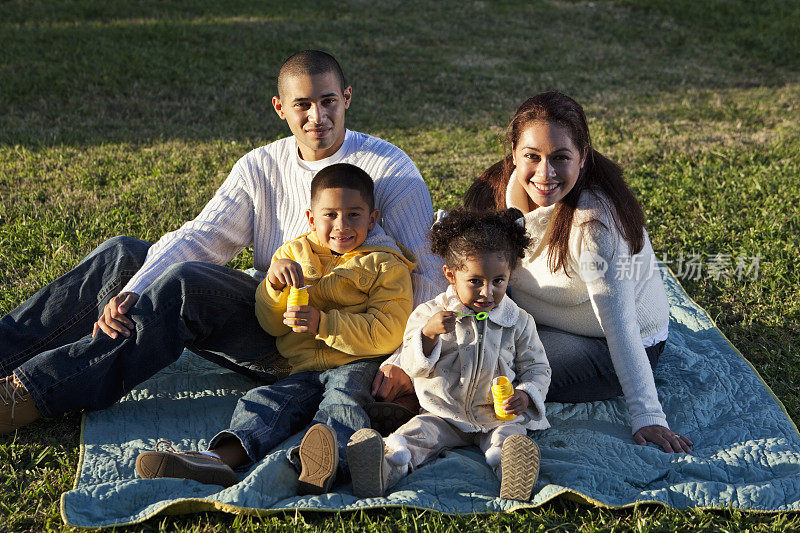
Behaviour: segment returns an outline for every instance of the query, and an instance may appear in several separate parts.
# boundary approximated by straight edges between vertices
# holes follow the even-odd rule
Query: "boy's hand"
[[[453,311],[440,311],[431,317],[422,329],[422,334],[431,339],[438,339],[439,334],[445,334],[454,331],[457,313]]]
[[[267,279],[271,286],[276,290],[281,290],[288,285],[295,287],[304,287],[304,276],[301,266],[296,262],[289,259],[278,259],[271,264],[267,274]]]
[[[292,328],[293,332],[302,333],[307,333],[317,335],[321,316],[319,310],[309,305],[289,307],[283,315],[284,319],[283,323]]]
[[[531,401],[527,393],[521,390],[515,389],[514,394],[503,402],[503,408],[506,415],[514,414],[515,415],[521,415],[526,411]]]

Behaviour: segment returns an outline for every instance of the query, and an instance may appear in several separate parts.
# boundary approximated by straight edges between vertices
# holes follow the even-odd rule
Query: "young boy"
[[[371,400],[371,384],[381,361],[401,344],[404,329],[412,308],[411,272],[416,265],[413,255],[389,237],[377,223],[379,212],[374,209],[374,184],[369,175],[357,166],[339,163],[320,170],[311,182],[311,208],[305,212],[312,231],[284,244],[274,255],[266,278],[256,291],[256,316],[263,329],[276,337],[277,347],[291,367],[291,375],[271,385],[254,388],[239,400],[229,427],[212,438],[207,452],[147,451],[137,456],[136,469],[142,478],[177,477],[226,486],[239,482],[234,468],[248,467],[263,458],[285,439],[312,424],[297,447],[288,451],[289,461],[298,469],[300,493],[322,494],[329,490],[337,473],[348,475],[345,447],[354,431],[370,425],[363,406]],[[287,307],[289,287],[302,287],[309,285],[309,305]]]

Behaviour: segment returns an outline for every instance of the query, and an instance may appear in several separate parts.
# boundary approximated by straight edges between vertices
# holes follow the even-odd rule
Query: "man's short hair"
[[[283,63],[279,71],[278,78],[278,91],[279,97],[282,93],[284,88],[285,79],[300,75],[307,75],[309,76],[333,72],[340,84],[340,91],[344,92],[346,85],[344,74],[339,64],[334,57],[325,52],[317,50],[303,50],[292,55]]]
[[[368,206],[371,213],[374,209],[374,184],[372,178],[362,169],[354,165],[346,163],[339,163],[324,168],[317,173],[313,179],[311,185],[311,203],[313,207],[315,199],[320,192],[327,189],[338,188],[344,188],[358,191],[364,201]]]

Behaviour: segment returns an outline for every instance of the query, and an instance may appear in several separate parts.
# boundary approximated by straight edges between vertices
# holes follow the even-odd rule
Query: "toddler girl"
[[[523,227],[515,222],[522,215],[517,209],[497,212],[480,213],[463,210],[455,210],[431,228],[431,250],[445,259],[444,273],[450,284],[445,292],[416,308],[409,319],[397,363],[412,379],[421,407],[420,413],[385,439],[375,429],[361,429],[354,434],[348,444],[347,451],[355,494],[361,497],[380,496],[409,472],[437,456],[443,449],[477,444],[501,481],[500,497],[528,501],[538,475],[540,454],[536,443],[527,437],[527,431],[548,428],[544,403],[551,373],[533,318],[505,295],[509,277],[531,242]],[[506,415],[517,415],[510,420],[501,420],[495,412],[491,390],[493,379],[505,376],[514,385],[514,394],[502,403],[501,411]]]

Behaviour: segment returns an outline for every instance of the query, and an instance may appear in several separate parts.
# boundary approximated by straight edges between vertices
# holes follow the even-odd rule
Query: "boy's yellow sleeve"
[[[289,333],[293,330],[283,323],[283,314],[286,310],[289,291],[285,288],[280,291],[274,290],[266,277],[258,286],[255,298],[255,312],[259,323],[266,332],[276,337]],[[284,258],[292,260],[296,260],[290,246],[284,244],[274,254],[271,262]]]
[[[370,290],[366,311],[362,313],[349,313],[333,309],[321,314],[319,329],[316,338],[323,341],[330,347],[345,353],[357,356],[388,355],[401,345],[407,320],[412,312],[412,290],[411,275],[407,266],[398,260],[385,264]]]

